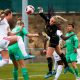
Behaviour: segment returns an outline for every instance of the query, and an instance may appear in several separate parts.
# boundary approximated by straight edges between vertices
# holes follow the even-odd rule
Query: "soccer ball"
[[[35,8],[31,5],[28,5],[26,8],[26,12],[27,14],[31,14],[34,13]]]

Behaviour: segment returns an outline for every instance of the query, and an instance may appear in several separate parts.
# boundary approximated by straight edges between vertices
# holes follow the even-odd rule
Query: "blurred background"
[[[80,41],[80,0],[27,0],[28,4],[29,5],[33,5],[35,7],[35,11],[34,14],[28,15],[28,29],[30,33],[40,33],[44,31],[45,24],[43,19],[39,16],[37,8],[38,7],[40,6],[43,7],[45,15],[46,14],[47,15],[49,11],[49,9],[52,9],[53,11],[52,13],[56,15],[60,15],[65,18],[69,20],[68,21],[69,23],[73,23],[75,26],[75,31],[78,36],[78,37]],[[17,18],[22,17],[22,1],[25,1],[23,0],[0,0],[0,11],[1,11],[7,8],[11,9],[13,11],[13,15],[14,15],[13,19],[10,23],[11,30],[13,27],[14,29],[15,24],[17,20]],[[37,38],[35,38],[33,37],[29,39],[28,44],[28,48],[25,49],[28,50],[30,54],[35,54],[37,57],[36,61],[44,61],[42,62],[46,61],[45,58],[44,54],[42,52],[44,46],[43,42],[44,44],[44,38],[45,37],[41,36]],[[66,32],[66,24],[62,24],[61,27],[62,25],[62,29],[65,35]]]

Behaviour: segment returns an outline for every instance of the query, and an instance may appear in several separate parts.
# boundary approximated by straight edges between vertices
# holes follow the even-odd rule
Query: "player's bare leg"
[[[9,36],[7,37],[10,42],[10,44],[13,44],[17,42],[20,49],[23,54],[24,52],[24,56],[27,55],[25,48],[24,42],[23,41],[21,37],[19,36]]]
[[[49,72],[48,72],[46,76],[45,74],[45,78],[48,78],[53,75],[52,72],[53,63],[52,56],[55,49],[51,47],[48,47],[47,51],[46,54],[47,52],[46,57],[47,59]]]
[[[59,55],[61,58],[61,59],[63,62],[65,66],[64,74],[65,73],[68,71],[69,71],[70,67],[69,67],[64,54],[63,54],[59,45],[58,46],[57,45],[55,49],[56,51]]]
[[[29,80],[28,74],[27,70],[25,66],[24,60],[17,60],[19,61],[14,60],[12,61],[14,66],[13,73],[14,80],[18,80],[18,66],[20,65],[22,73],[24,80]]]
[[[22,37],[18,36],[9,36],[6,38],[10,41],[10,45],[16,43],[17,42],[20,49],[22,53],[25,58],[26,59],[30,59],[35,57],[36,56],[29,55],[26,51],[24,43],[22,39]]]
[[[19,60],[18,62],[21,68],[22,73],[24,80],[29,80],[28,72],[25,66],[25,64],[24,60]]]

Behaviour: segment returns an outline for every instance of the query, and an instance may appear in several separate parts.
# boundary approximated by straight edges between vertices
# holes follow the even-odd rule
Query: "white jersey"
[[[80,65],[80,48],[77,49],[77,55],[78,53],[77,58],[77,63],[79,63]]]
[[[0,23],[0,39],[1,41],[1,37],[7,37],[9,24],[8,25],[8,21],[4,18]]]
[[[61,60],[60,56],[54,51],[53,56],[54,60],[57,61]],[[60,37],[62,36],[60,35],[64,34],[59,30],[57,30],[57,35]],[[60,44],[62,43],[62,39],[60,38],[59,45]]]
[[[8,29],[9,25],[6,19],[4,18],[0,23],[0,51],[5,50],[7,50],[8,44],[9,46],[9,41],[3,38],[9,36],[7,35],[8,33]]]

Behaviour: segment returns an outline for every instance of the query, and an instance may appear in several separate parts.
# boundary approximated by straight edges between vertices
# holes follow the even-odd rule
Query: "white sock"
[[[58,65],[56,60],[54,63],[54,70],[57,70]]]
[[[19,35],[17,41],[18,41],[18,45],[23,55],[23,56],[27,56],[28,55],[26,51],[24,43],[21,37]]]
[[[53,80],[57,80],[59,77],[62,71],[63,65],[58,65],[57,72],[56,71],[55,79]]]
[[[0,67],[1,67],[9,63],[9,59],[2,59],[0,62]]]

